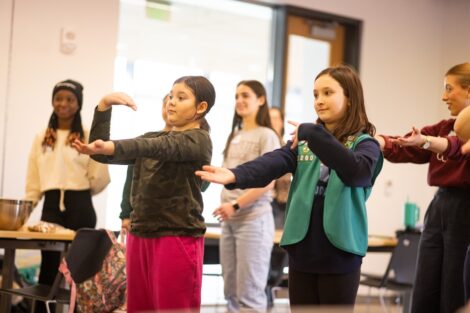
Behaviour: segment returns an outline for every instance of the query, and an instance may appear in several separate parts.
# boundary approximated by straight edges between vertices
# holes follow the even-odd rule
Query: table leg
[[[412,293],[412,289],[404,292],[403,299],[403,313],[410,313],[411,311]]]
[[[14,269],[15,249],[5,248],[4,250],[5,252],[3,261],[2,276],[2,288],[7,289],[12,288]],[[0,301],[0,312],[10,312],[11,308],[11,295],[7,294],[2,294]]]

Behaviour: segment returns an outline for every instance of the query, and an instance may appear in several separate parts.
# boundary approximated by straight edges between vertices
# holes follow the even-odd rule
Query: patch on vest
[[[299,162],[312,162],[314,161],[316,157],[308,147],[307,142],[305,141],[301,141],[300,143],[299,141],[299,146],[297,160]]]

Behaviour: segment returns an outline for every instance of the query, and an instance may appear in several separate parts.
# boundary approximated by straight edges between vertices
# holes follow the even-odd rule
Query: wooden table
[[[390,252],[397,245],[397,241],[395,237],[378,235],[369,235],[368,242],[368,252]],[[205,239],[212,239],[219,240],[221,235],[221,227],[207,227],[205,235]],[[283,230],[276,230],[274,237],[274,241],[273,241],[275,245],[279,245],[282,235]]]
[[[219,247],[219,242],[221,234],[221,228],[212,226],[207,228],[205,235],[204,264],[220,264]],[[397,243],[396,237],[375,235],[370,235],[368,242],[368,252],[392,252]],[[284,249],[281,248],[279,244],[282,236],[282,230],[276,230],[273,242],[274,244],[272,253],[272,257],[276,257],[274,255],[284,253]],[[279,271],[279,269],[274,269],[275,271]]]
[[[67,229],[61,230],[57,230],[53,233],[47,233],[31,232],[24,228],[17,231],[6,231],[0,230],[0,249],[3,248],[5,252],[4,256],[2,272],[2,288],[11,288],[13,280],[16,249],[24,249],[47,250],[64,252],[75,236],[75,232]],[[0,301],[0,312],[10,312],[11,306],[11,295],[2,294]]]
[[[398,242],[396,237],[379,235],[369,235],[368,240],[368,247],[367,251],[370,252],[392,252],[395,247],[396,247]]]
[[[219,227],[207,227],[206,232],[204,237],[207,239],[214,239],[219,240],[221,235],[221,228]],[[275,231],[274,240],[274,244],[275,244],[279,245],[282,235],[282,230],[277,230]]]

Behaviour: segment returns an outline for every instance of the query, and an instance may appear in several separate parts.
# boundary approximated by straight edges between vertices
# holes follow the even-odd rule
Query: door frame
[[[343,62],[355,68],[358,73],[360,65],[360,53],[362,26],[362,21],[360,20],[333,14],[310,10],[294,6],[279,6],[274,8],[272,39],[272,45],[271,49],[272,53],[271,57],[273,77],[270,103],[274,106],[280,107],[284,113],[284,103],[286,87],[287,63],[288,39],[287,26],[288,16],[297,16],[316,20],[327,23],[336,23],[342,26],[344,31]]]

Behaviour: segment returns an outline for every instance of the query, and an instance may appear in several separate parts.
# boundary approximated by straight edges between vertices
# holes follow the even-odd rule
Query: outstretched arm
[[[84,143],[77,139],[73,142],[72,146],[78,151],[78,152],[89,155],[93,155],[97,154],[104,155],[113,155],[114,153],[115,147],[113,142],[111,141],[96,140],[88,144],[84,144]]]
[[[210,165],[204,165],[201,171],[197,171],[194,173],[202,179],[206,181],[224,185],[227,184],[235,183],[236,179],[234,173],[230,170],[225,168],[212,166]]]
[[[325,165],[336,172],[345,185],[360,187],[371,185],[377,163],[381,155],[378,142],[371,138],[367,138],[359,142],[354,149],[350,149],[334,137],[324,126],[316,124],[306,123],[300,125],[298,129],[298,141],[303,140],[307,142],[309,148],[321,161]]]
[[[405,137],[400,137],[393,140],[397,143],[402,146],[409,146],[422,147],[426,144],[430,144],[426,149],[436,153],[444,153],[447,149],[448,145],[448,141],[446,138],[430,136],[423,135],[419,129],[415,127],[412,127],[412,131],[410,135]]]
[[[204,180],[225,185],[226,189],[233,189],[238,188],[243,189],[264,187],[270,183],[271,181],[280,177],[287,173],[295,173],[297,162],[297,156],[296,151],[291,150],[291,143],[290,141],[283,147],[267,153],[251,161],[242,164],[233,169],[229,169],[211,166],[204,166],[202,171],[197,171],[196,174]]]

